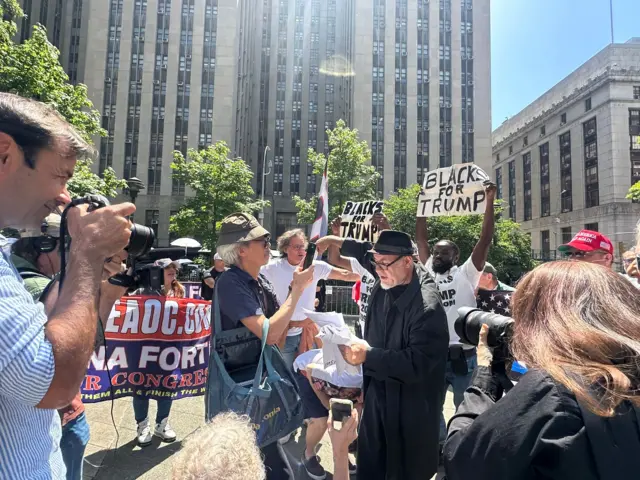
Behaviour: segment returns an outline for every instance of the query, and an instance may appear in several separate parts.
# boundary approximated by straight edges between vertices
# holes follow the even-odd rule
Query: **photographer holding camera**
[[[126,217],[135,211],[133,204],[121,204],[89,212],[85,205],[69,209],[67,219],[71,242],[66,269],[66,280],[50,313],[46,315],[42,305],[35,302],[25,288],[6,251],[0,255],[0,459],[0,478],[65,478],[65,468],[60,450],[61,424],[56,409],[68,406],[77,394],[93,349],[98,319],[98,302],[105,260],[116,255],[126,255],[122,250],[127,246],[131,235],[130,224]],[[0,93],[0,227],[39,228],[44,217],[71,201],[65,186],[73,174],[77,159],[92,154],[93,150],[66,121],[49,106],[11,94]]]
[[[449,435],[444,447],[445,467],[448,480],[566,479],[595,480],[637,478],[640,467],[640,365],[637,360],[640,354],[640,298],[635,287],[609,268],[584,262],[550,262],[537,267],[520,282],[512,302],[514,322],[504,316],[502,326],[492,325],[495,315],[480,328],[482,314],[464,325],[468,338],[476,337],[479,331],[478,366],[462,403],[449,424]],[[500,330],[509,337],[510,328],[514,329],[510,345],[513,357],[526,364],[529,370],[503,399],[505,349],[490,351],[488,345],[500,345],[495,336]]]

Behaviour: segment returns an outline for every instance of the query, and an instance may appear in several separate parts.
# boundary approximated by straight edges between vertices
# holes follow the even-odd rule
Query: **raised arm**
[[[430,256],[430,251],[428,243],[428,236],[427,221],[426,217],[418,217],[416,220],[416,243],[418,250],[420,262],[426,263]]]
[[[349,261],[347,260],[349,263],[349,270],[342,269],[338,268],[332,268],[331,272],[328,277],[329,280],[338,280],[348,282],[356,282],[360,280],[360,275],[351,271],[351,266]]]
[[[487,202],[483,222],[481,236],[473,251],[471,256],[473,264],[478,271],[483,271],[493,239],[495,223],[495,213],[494,204],[497,188],[495,184],[487,181],[485,188]]]
[[[348,271],[352,271],[350,262],[347,257],[341,256],[340,251],[342,245],[342,241],[335,241],[330,242],[327,249],[327,262],[332,265]],[[339,216],[331,222],[332,237],[339,238],[340,232],[341,217]]]

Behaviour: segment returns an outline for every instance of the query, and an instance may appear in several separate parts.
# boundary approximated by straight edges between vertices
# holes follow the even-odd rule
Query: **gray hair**
[[[306,244],[307,238],[304,230],[298,228],[284,232],[277,240],[277,249],[280,253],[282,257],[286,257],[286,250],[290,244],[292,238],[301,236]]]
[[[217,252],[220,256],[225,264],[228,266],[238,265],[240,257],[239,256],[239,250],[243,243],[236,243],[225,245],[221,245],[217,247]]]
[[[266,475],[261,453],[257,445],[255,432],[246,416],[242,417],[232,412],[223,412],[214,417],[212,421],[194,433],[187,441],[184,447],[176,456],[171,477],[175,480],[266,480]]]

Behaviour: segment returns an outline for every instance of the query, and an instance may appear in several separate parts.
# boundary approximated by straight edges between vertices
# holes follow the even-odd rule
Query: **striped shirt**
[[[66,474],[60,449],[61,425],[57,410],[35,408],[47,392],[54,376],[54,359],[52,345],[45,337],[44,326],[47,320],[42,304],[36,304],[24,287],[18,273],[8,258],[7,252],[3,250],[0,256],[0,479],[64,479]],[[4,238],[0,236],[0,244],[4,243]]]

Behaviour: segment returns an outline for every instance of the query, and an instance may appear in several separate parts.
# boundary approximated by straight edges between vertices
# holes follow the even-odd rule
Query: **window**
[[[583,124],[583,135],[585,166],[585,204],[586,208],[594,207],[599,205],[598,161],[597,150],[597,129],[596,118],[594,117]]]
[[[158,237],[159,213],[159,210],[145,210],[145,225],[153,230],[155,234],[155,244],[157,247]]]
[[[593,223],[589,223],[585,224],[585,229],[588,230],[595,231],[595,232],[599,231],[599,226],[597,222]]]
[[[523,145],[524,147],[528,146],[528,136],[525,136],[523,139]]]
[[[551,204],[550,197],[550,179],[549,156],[549,143],[547,142],[539,147],[540,163],[541,198],[541,217],[545,217],[550,215],[550,208]]]
[[[522,156],[523,162],[523,174],[524,196],[524,220],[527,221],[531,220],[532,216],[532,209],[531,176],[531,153],[529,152]]]
[[[546,126],[544,125],[540,127],[540,136],[542,137],[546,135]]]
[[[511,144],[509,147],[509,155],[512,155],[513,153],[513,147]]]
[[[585,100],[585,111],[590,111],[592,107],[592,101],[590,97]]]
[[[496,169],[496,171],[495,176],[497,188],[496,197],[498,199],[502,199],[503,197],[502,176],[502,171],[501,167],[500,167]]]
[[[571,139],[570,132],[567,132],[559,137],[560,151],[560,173],[561,203],[561,213],[572,211],[572,176]]]
[[[561,118],[560,123],[561,125],[565,125],[567,122],[567,120],[566,113],[562,113],[564,114],[561,114]]]
[[[572,238],[572,228],[570,227],[563,227],[561,230],[561,241],[563,245],[568,243],[571,242]]]
[[[548,260],[550,255],[550,234],[549,230],[544,230],[542,231],[541,232],[541,243],[543,258],[543,260]]]
[[[508,204],[509,212],[509,218],[515,221],[516,217],[516,180],[515,165],[515,161],[511,161],[508,165],[509,185],[509,206]]]
[[[500,154],[498,154],[500,153],[496,154],[496,163],[500,162]]]
[[[633,98],[637,100],[640,99],[640,86],[633,86]]]

